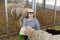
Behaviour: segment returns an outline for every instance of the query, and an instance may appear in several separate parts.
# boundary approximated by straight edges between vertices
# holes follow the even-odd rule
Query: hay
[[[0,35],[6,34],[6,21],[5,8],[4,3],[1,3],[0,10],[1,8],[0,12],[1,10],[0,15]],[[18,28],[17,25],[17,21],[18,21],[15,17],[13,18],[12,16],[8,15],[8,27],[9,25],[8,29],[9,27],[9,32],[10,34],[16,32],[20,31],[18,30],[20,29],[16,29]]]

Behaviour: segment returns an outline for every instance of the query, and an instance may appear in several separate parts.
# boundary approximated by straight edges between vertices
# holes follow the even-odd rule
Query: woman
[[[27,12],[27,17],[23,19],[23,26],[29,26],[37,30],[41,28],[40,27],[38,20],[34,17],[34,11],[32,9],[28,9]],[[28,38],[25,40],[30,40]]]
[[[31,9],[29,9],[27,13],[27,17],[23,19],[23,26],[30,26],[37,29],[40,29],[40,26],[38,21],[34,16],[34,11]]]

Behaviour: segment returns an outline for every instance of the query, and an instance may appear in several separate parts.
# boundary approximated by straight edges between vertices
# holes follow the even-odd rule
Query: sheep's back
[[[16,7],[17,4],[15,3],[8,3],[8,9],[10,9]]]

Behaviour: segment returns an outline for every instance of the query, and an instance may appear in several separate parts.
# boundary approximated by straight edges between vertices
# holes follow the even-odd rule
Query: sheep
[[[8,6],[8,11],[10,14],[11,9],[15,7],[16,7],[17,4],[15,3],[8,3],[7,8]]]
[[[16,16],[17,18],[22,17],[26,15],[27,11],[28,8],[24,8],[19,7],[15,8],[12,8],[11,11],[11,15],[16,14]]]
[[[25,8],[24,7],[26,6],[22,3],[17,3],[17,7]]]
[[[29,40],[60,40],[60,35],[53,35],[46,32],[42,30],[36,30],[31,28],[33,27],[27,26],[23,26],[20,31],[20,35],[27,35],[29,38]]]
[[[20,13],[21,15],[21,13],[25,8],[26,5],[25,2],[21,2],[23,3],[19,3],[18,2],[17,7],[12,8],[11,11],[11,15],[12,15],[16,12],[17,17]]]
[[[26,8],[22,10],[21,16],[20,16],[18,21],[17,24],[20,29],[23,23],[23,19],[27,16],[27,9],[29,8]]]
[[[23,9],[20,17],[17,23],[17,24],[20,29],[23,23],[23,19],[27,16],[27,10],[30,8],[27,8]]]
[[[46,32],[41,30],[36,30],[31,28],[30,26],[24,27],[21,28],[20,33],[21,35],[27,35],[29,37],[29,40],[44,40],[45,39],[46,40],[46,38],[47,38],[47,40],[49,40],[49,38],[48,37],[50,37],[52,35]],[[50,35],[47,37],[47,35]],[[44,36],[46,37],[46,38],[44,38]],[[43,35],[45,35],[43,36]],[[25,32],[24,32],[25,31]],[[44,39],[43,38],[44,38]]]
[[[52,35],[50,39],[51,40],[60,40],[60,35]]]
[[[26,7],[26,2],[22,2],[23,7]]]
[[[24,8],[19,7],[17,8],[16,9],[16,14],[17,18],[21,15],[22,11]]]
[[[19,6],[23,4],[21,3],[8,3],[8,5],[7,5],[9,10],[12,10],[10,9],[17,7],[21,7]]]
[[[7,7],[8,5],[8,9],[12,9],[14,6],[15,8],[17,4],[15,3],[8,3]]]
[[[16,8],[12,8],[11,11],[11,12],[12,17],[15,13],[16,15]]]
[[[25,8],[26,6],[26,2],[19,2],[21,3],[17,3],[17,7],[20,7]]]
[[[46,29],[46,32],[50,33],[54,35],[60,34],[60,30],[52,29]]]
[[[11,13],[12,15],[11,10],[13,13],[14,9],[16,9],[18,7],[24,8],[25,6],[23,3],[8,3],[8,12]],[[13,11],[12,11],[13,10]]]

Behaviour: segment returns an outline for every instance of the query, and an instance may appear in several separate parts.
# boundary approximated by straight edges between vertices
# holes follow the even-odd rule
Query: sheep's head
[[[26,2],[22,2],[22,7],[26,8],[24,7],[26,7]]]
[[[26,2],[22,2],[22,4],[26,6]]]
[[[21,26],[20,35],[29,35],[32,31],[36,30],[29,26],[23,26],[22,28]]]
[[[18,7],[22,7],[23,6],[22,3],[18,3],[17,5]]]

